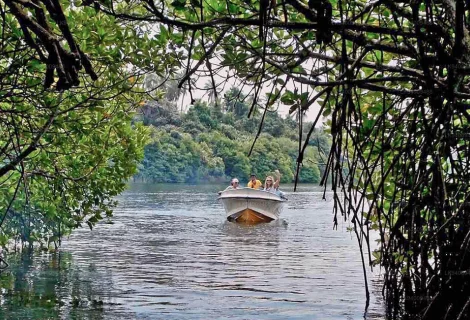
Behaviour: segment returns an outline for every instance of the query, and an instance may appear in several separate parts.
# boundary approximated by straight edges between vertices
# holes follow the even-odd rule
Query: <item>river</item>
[[[132,184],[129,190],[118,197],[119,203],[111,223],[101,222],[91,231],[85,227],[76,231],[68,238],[63,240],[59,253],[33,253],[13,254],[9,256],[10,267],[0,275],[0,319],[259,319],[364,319],[365,295],[362,267],[358,246],[354,235],[347,231],[348,223],[340,220],[338,230],[332,230],[332,193],[326,192],[327,201],[322,200],[323,189],[312,185],[301,185],[294,194],[292,185],[284,186],[288,199],[280,220],[274,223],[254,226],[243,226],[226,221],[223,207],[217,200],[216,192],[225,186],[217,185],[164,185]],[[381,286],[377,275],[369,272],[368,276],[371,283],[371,301],[365,319],[383,319],[384,309],[380,294]]]

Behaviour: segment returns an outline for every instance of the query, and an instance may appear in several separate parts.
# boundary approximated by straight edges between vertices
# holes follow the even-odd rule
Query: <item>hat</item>
[[[235,179],[232,179],[232,183],[239,183],[239,180],[237,178],[233,178]]]
[[[257,177],[256,176],[256,174],[255,173],[251,173],[250,177],[253,176]]]

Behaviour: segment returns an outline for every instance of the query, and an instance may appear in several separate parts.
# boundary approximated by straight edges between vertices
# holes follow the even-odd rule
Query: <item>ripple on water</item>
[[[55,284],[61,300],[68,302],[60,310],[61,317],[79,314],[90,320],[99,312],[99,319],[306,319],[358,319],[363,317],[365,301],[362,267],[356,240],[340,225],[339,230],[332,230],[332,193],[326,192],[327,200],[322,200],[323,190],[310,186],[302,186],[297,193],[286,192],[289,200],[279,221],[265,225],[243,226],[227,222],[224,218],[224,209],[216,199],[216,192],[221,186],[204,186],[196,188],[189,186],[170,187],[136,185],[120,197],[120,205],[115,211],[114,224],[100,224],[92,231],[85,229],[77,230],[63,245],[60,255],[66,255],[70,261],[64,277]],[[383,314],[381,300],[377,298],[378,290],[374,291],[367,319],[381,319]],[[93,307],[71,308],[77,297],[89,302],[94,299],[102,302],[103,306],[98,311]],[[46,272],[58,273],[53,267]]]

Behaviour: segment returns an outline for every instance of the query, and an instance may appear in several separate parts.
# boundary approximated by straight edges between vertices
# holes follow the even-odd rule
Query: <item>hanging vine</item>
[[[384,268],[384,289],[389,315],[428,319],[467,319],[470,315],[470,246],[469,151],[470,68],[469,3],[462,0],[379,0],[372,2],[353,0],[285,0],[276,2],[241,0],[184,0],[168,1],[162,0],[112,1],[107,0],[82,3],[123,22],[139,25],[141,34],[147,34],[161,51],[161,55],[148,57],[147,69],[186,70],[186,74],[180,79],[180,87],[186,82],[195,89],[199,78],[209,76],[215,92],[221,87],[216,82],[236,81],[241,89],[247,88],[254,97],[252,109],[262,106],[266,110],[279,101],[300,113],[316,105],[327,121],[333,140],[323,181],[326,187],[327,176],[331,176],[334,199],[334,225],[341,217],[352,222],[362,251],[364,243],[368,249],[368,261],[364,261],[364,268],[378,264]],[[371,230],[378,230],[380,239],[379,249],[371,251]],[[309,136],[300,143],[299,169]],[[9,0],[11,13],[15,14],[15,7],[28,5]],[[308,92],[297,90],[300,86],[309,87]],[[314,126],[321,120],[320,116],[314,120]]]

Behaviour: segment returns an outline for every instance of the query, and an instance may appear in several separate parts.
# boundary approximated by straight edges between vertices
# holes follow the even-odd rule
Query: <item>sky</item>
[[[321,106],[316,102],[309,108],[304,117],[304,121],[309,122],[314,121],[318,114]],[[178,108],[185,110],[185,106],[189,106],[191,102],[191,98],[188,92],[180,96],[178,103]],[[201,99],[207,101],[208,99],[208,95],[206,90],[198,90],[197,88],[193,88],[192,91],[194,100]],[[278,111],[281,116],[286,117],[288,114],[290,106],[285,105],[281,103],[279,105]],[[199,88],[204,88],[204,85],[210,81],[210,77],[206,76],[207,77],[200,77],[196,82],[196,86]],[[236,82],[233,78],[228,80],[224,88],[226,89],[219,92],[219,96],[223,96],[223,92],[238,84]],[[315,127],[321,127],[326,120],[322,116]],[[263,88],[260,96],[264,96],[264,94],[269,92],[270,88]],[[294,90],[293,85],[289,83],[286,88],[292,91]],[[219,76],[215,83],[221,82],[226,80],[220,77]],[[243,90],[245,93],[249,90]]]

